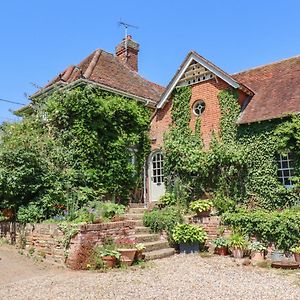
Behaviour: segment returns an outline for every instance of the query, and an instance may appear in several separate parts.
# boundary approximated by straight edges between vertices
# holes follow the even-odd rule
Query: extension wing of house
[[[165,193],[163,163],[163,135],[168,129],[172,122],[171,112],[172,106],[172,93],[176,87],[191,86],[190,111],[191,116],[190,124],[191,128],[195,127],[196,118],[201,118],[201,134],[205,147],[209,147],[210,140],[213,132],[219,133],[221,113],[218,96],[221,91],[227,89],[235,89],[238,93],[238,100],[241,110],[237,123],[241,125],[248,124],[281,118],[293,114],[298,114],[300,110],[300,56],[288,59],[232,75],[228,74],[194,51],[190,51],[163,93],[157,105],[157,110],[151,124],[152,153],[149,159],[148,184],[148,201],[155,201]],[[290,158],[281,156],[278,169],[278,178],[286,187],[291,185],[292,168]]]
[[[56,89],[68,88],[69,89],[80,85],[89,84],[95,85],[104,90],[112,92],[135,100],[144,102],[149,108],[154,108],[159,100],[164,88],[159,85],[145,79],[138,74],[138,62],[139,44],[134,41],[129,34],[126,40],[124,38],[120,44],[116,46],[114,55],[101,49],[97,49],[77,65],[71,65],[59,74],[44,87],[30,97],[33,103],[28,106],[22,108],[15,113],[21,115],[29,111],[33,104],[35,99]]]

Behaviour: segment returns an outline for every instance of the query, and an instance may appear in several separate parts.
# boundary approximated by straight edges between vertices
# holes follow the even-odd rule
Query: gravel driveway
[[[72,271],[58,268],[42,263],[33,263],[31,259],[18,255],[11,247],[0,247],[0,299],[87,299],[193,299],[235,299],[300,299],[300,275],[297,271],[288,276],[279,271],[240,266],[230,258],[215,257],[203,258],[198,255],[176,255],[172,257],[156,261],[146,268],[132,268],[125,270],[119,270],[102,273],[80,271]]]

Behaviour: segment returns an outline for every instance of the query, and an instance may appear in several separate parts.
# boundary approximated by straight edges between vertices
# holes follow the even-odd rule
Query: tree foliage
[[[11,207],[17,210],[20,206],[29,208],[34,211],[34,204],[39,207],[45,218],[55,213],[62,207],[69,209],[76,209],[88,201],[96,199],[112,198],[126,203],[132,190],[139,186],[141,181],[141,171],[145,157],[149,151],[149,144],[148,133],[150,118],[150,113],[144,105],[133,100],[100,90],[90,86],[86,86],[66,91],[58,91],[44,98],[38,99],[35,104],[36,109],[34,114],[17,123],[6,124],[2,127],[0,155],[0,191],[1,207]]]

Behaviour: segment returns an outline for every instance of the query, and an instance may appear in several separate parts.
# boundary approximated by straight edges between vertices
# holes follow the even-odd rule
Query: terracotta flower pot
[[[243,258],[244,254],[244,250],[240,248],[233,248],[232,251],[233,257],[236,258]]]
[[[121,256],[121,262],[123,262],[130,266],[131,266],[134,260],[135,255],[137,250],[135,249],[122,249],[122,248],[117,250],[120,252]]]
[[[296,262],[300,263],[300,253],[294,253],[294,257],[296,261]]]
[[[227,246],[223,246],[221,247],[216,247],[215,249],[215,253],[219,255],[224,256],[228,255],[228,250]]]
[[[208,209],[210,210],[199,212],[198,210],[197,215],[197,217],[204,218],[205,217],[209,217],[211,212],[211,209]]]
[[[252,251],[251,254],[251,260],[254,261],[264,261],[265,257],[264,251]]]
[[[116,257],[112,256],[103,256],[102,259],[105,265],[109,268],[114,268],[116,265],[116,261],[117,263]]]
[[[144,258],[143,254],[143,250],[137,250],[135,256],[135,260],[143,260],[143,256]]]

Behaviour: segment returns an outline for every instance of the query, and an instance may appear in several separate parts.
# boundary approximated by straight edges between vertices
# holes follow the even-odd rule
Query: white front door
[[[165,192],[164,178],[163,169],[163,155],[161,151],[156,151],[150,155],[149,168],[149,179],[150,183],[149,185],[150,195],[149,200],[152,201],[150,202],[159,200],[159,199]]]

